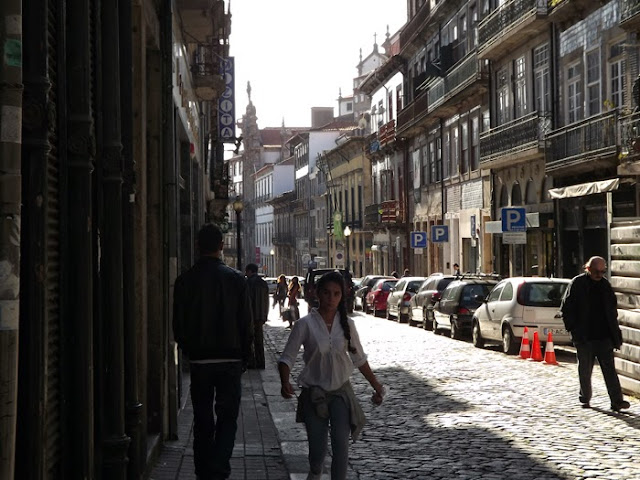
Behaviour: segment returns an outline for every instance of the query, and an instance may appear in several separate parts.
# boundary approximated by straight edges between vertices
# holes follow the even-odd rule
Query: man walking
[[[230,461],[234,446],[241,395],[241,376],[249,359],[252,338],[251,325],[252,319],[246,282],[241,273],[225,265],[221,259],[223,243],[222,232],[217,226],[209,224],[202,227],[197,238],[200,257],[193,267],[179,276],[175,281],[173,329],[175,340],[190,360],[191,395],[194,413],[194,453],[195,473],[200,480],[216,480],[228,478],[231,470]]]
[[[267,283],[257,274],[258,268],[257,264],[251,263],[246,266],[245,271],[247,279],[247,284],[253,316],[253,350],[249,362],[248,367],[252,369],[265,369],[264,337],[263,330],[263,326],[266,322],[268,318],[269,306],[269,292]]]
[[[624,400],[614,363],[613,350],[621,347],[622,335],[617,320],[617,301],[611,285],[604,277],[606,270],[606,261],[601,257],[593,255],[585,265],[585,273],[574,277],[568,288],[561,306],[564,324],[571,333],[572,339],[577,351],[578,368],[580,387],[579,400],[583,407],[589,408],[592,395],[591,376],[596,357],[604,377],[611,403],[611,409],[617,411],[630,408],[630,403]]]

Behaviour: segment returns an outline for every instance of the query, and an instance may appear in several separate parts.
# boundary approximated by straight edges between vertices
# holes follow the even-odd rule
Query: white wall
[[[275,165],[273,171],[273,197],[277,196],[285,192],[294,190],[294,165]]]
[[[397,119],[398,108],[396,92],[398,86],[402,86],[403,82],[403,73],[398,72],[383,85],[381,85],[372,95],[371,110],[375,106],[377,107],[380,100],[382,100],[385,110],[384,119],[382,123],[384,125],[392,119]],[[393,92],[393,118],[390,119],[388,115],[389,108],[388,103],[388,92]],[[378,116],[376,115],[371,118],[372,132],[376,132],[378,129]]]
[[[335,140],[341,133],[337,131],[313,131],[309,133],[309,171],[312,171],[316,164],[317,155],[325,150],[331,150],[336,147]]]

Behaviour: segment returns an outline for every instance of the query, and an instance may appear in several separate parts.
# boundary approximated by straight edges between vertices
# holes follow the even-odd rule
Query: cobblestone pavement
[[[357,370],[351,378],[368,418],[361,440],[352,445],[350,453],[351,477],[368,480],[379,479],[588,480],[640,480],[640,401],[630,397],[631,409],[625,413],[612,413],[598,366],[594,369],[592,409],[581,409],[578,400],[577,370],[573,353],[555,347],[560,366],[552,366],[504,355],[497,348],[476,349],[467,341],[458,341],[423,330],[357,312],[353,315],[372,368],[390,391],[382,406],[376,407],[369,401],[371,389]],[[306,470],[306,444],[303,426],[293,422],[295,402],[280,398],[275,361],[289,333],[273,314],[265,329],[271,367],[263,376],[265,392],[292,479],[304,479]],[[300,354],[293,375],[300,371],[302,359]]]

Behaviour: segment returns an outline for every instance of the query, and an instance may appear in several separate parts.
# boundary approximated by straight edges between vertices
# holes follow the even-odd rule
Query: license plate
[[[546,335],[549,333],[561,335],[568,335],[568,331],[566,329],[558,328],[544,328],[544,334]]]

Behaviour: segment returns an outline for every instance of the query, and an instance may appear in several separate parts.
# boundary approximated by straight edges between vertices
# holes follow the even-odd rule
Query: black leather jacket
[[[586,324],[588,316],[589,303],[587,299],[591,280],[587,272],[574,277],[566,292],[562,302],[561,309],[564,323],[566,327],[570,332],[574,342],[582,342],[587,340]],[[622,345],[622,335],[617,320],[617,300],[614,292],[610,284],[607,279],[604,278],[599,281],[604,283],[607,290],[604,308],[607,323],[615,349]]]
[[[176,280],[174,290],[174,308],[173,325],[174,337],[180,348],[193,360],[216,359],[237,359],[247,362],[249,358],[252,339],[252,316],[245,278],[241,273],[225,265],[220,259],[211,257],[202,257],[193,267],[179,276]]]

